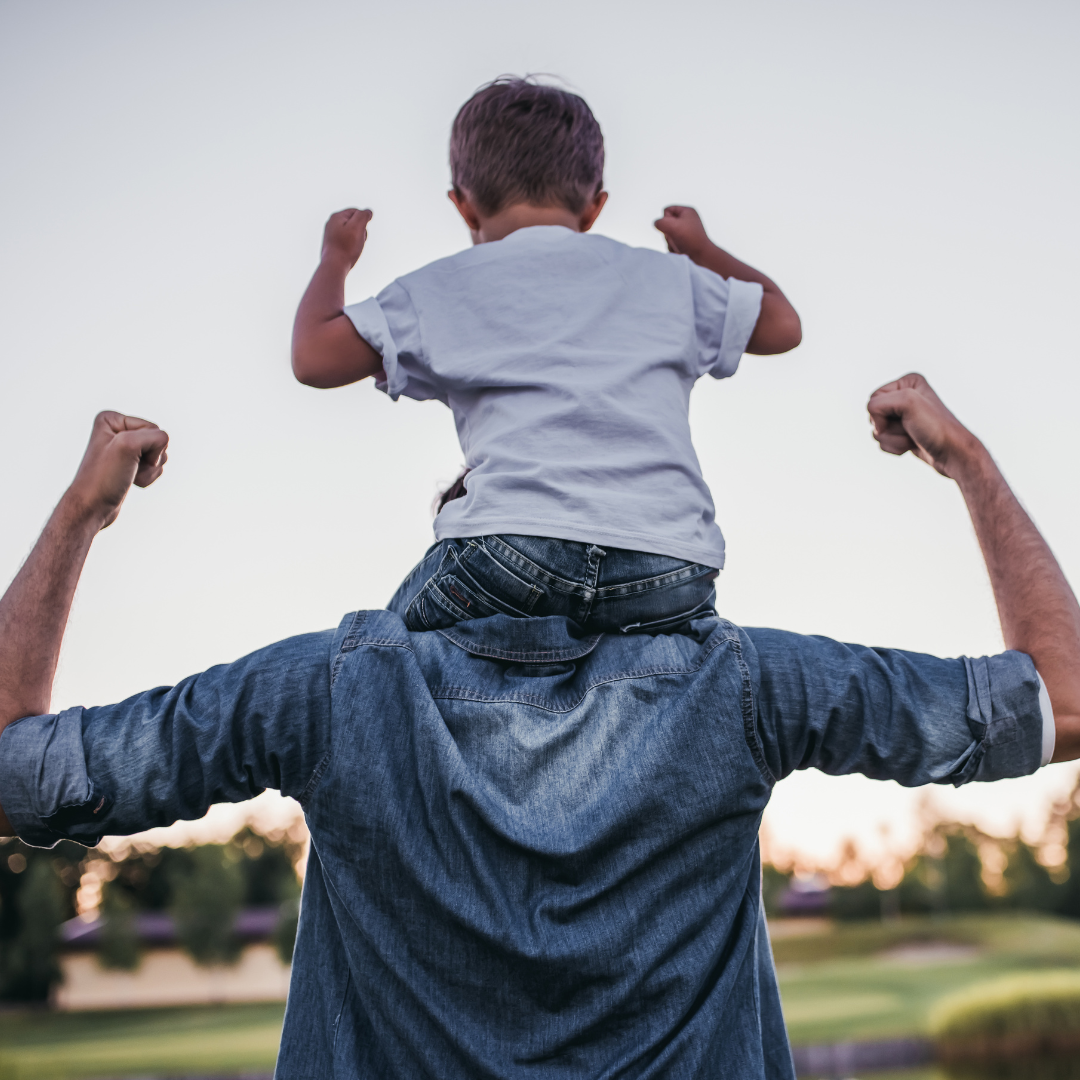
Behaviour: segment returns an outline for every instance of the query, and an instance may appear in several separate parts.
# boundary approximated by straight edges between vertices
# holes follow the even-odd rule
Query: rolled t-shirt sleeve
[[[330,749],[331,656],[337,634],[329,631],[287,639],[234,662],[134,696],[118,704],[22,718],[0,733],[0,803],[17,835],[33,846],[50,846],[64,838],[93,846],[105,835],[123,835],[202,816],[213,803],[245,801],[269,787],[302,800]]]
[[[989,781],[1034,773],[1044,762],[1044,722],[1039,677],[1030,656],[1013,650],[992,657],[947,659],[893,649],[874,649],[774,630],[748,629],[747,657],[756,690],[755,727],[768,768],[776,781],[797,769],[816,768],[831,774],[861,773],[875,779],[892,779],[907,787],[939,782],[959,786],[973,780]]]
[[[395,281],[385,288],[378,296],[344,308],[344,312],[353,324],[360,336],[383,357],[383,378],[376,378],[376,386],[395,401],[402,395],[419,400],[437,399],[445,401],[445,397],[426,371],[418,314],[408,290],[399,282]]]
[[[695,328],[699,354],[700,374],[709,374],[718,379],[734,375],[754,330],[760,313],[763,291],[761,284],[724,278],[691,262],[690,269],[694,306]]]

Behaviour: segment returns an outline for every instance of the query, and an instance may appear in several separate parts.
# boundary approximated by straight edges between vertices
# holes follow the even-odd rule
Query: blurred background
[[[714,240],[776,279],[802,314],[805,344],[784,358],[746,358],[735,379],[698,384],[691,407],[695,441],[729,546],[718,606],[731,620],[948,655],[991,653],[1003,647],[988,585],[958,491],[917,461],[884,457],[870,438],[863,405],[876,385],[916,368],[989,446],[1075,582],[1080,571],[1075,403],[1080,389],[1075,324],[1078,266],[1077,6],[1066,2],[709,2],[463,3],[249,2],[164,4],[10,0],[0,5],[0,403],[0,578],[13,576],[74,469],[96,410],[109,407],[149,417],[171,432],[170,463],[161,483],[128,499],[120,525],[99,537],[78,593],[53,707],[113,701],[295,633],[335,625],[346,610],[382,606],[430,542],[430,502],[462,462],[449,413],[437,403],[390,402],[369,382],[327,393],[298,386],[289,373],[290,326],[329,212],[353,204],[375,210],[367,248],[347,287],[359,301],[406,271],[466,246],[469,237],[446,197],[448,126],[474,88],[501,73],[552,73],[589,100],[607,137],[609,203],[596,230],[630,244],[663,248],[652,222],[671,201],[697,206]],[[48,997],[68,1009],[96,1007],[83,982],[114,972],[109,1006],[120,1010],[145,965],[106,968],[91,957],[174,953],[207,1000],[252,1001],[251,987],[281,984],[305,834],[296,806],[270,796],[87,854],[0,850],[0,937],[13,942],[42,895],[91,934],[44,935],[53,975],[8,977],[7,997]],[[779,784],[762,829],[778,917],[822,919],[829,963],[841,909],[880,921],[1024,908],[1071,918],[1068,857],[1076,766],[1058,764],[1020,781],[927,791],[805,772]],[[225,943],[200,960],[185,944],[183,882],[203,881]],[[4,1047],[0,1015],[0,1076],[47,1075],[46,1059]],[[279,1005],[247,1004],[254,1046],[280,1023]],[[948,859],[966,859],[966,901],[945,886]],[[826,1041],[853,1029],[838,1005],[828,1028],[806,1032]],[[102,942],[106,901],[127,945]],[[1022,903],[1013,883],[1023,862],[1037,882]],[[993,952],[988,932],[953,946]],[[277,868],[264,888],[255,865],[269,858]],[[878,1001],[864,986],[834,1000]],[[252,948],[261,966],[240,977]]]

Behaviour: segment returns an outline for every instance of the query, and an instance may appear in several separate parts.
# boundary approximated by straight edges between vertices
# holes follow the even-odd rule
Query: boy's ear
[[[467,193],[456,187],[448,191],[448,197],[453,203],[472,233],[476,233],[480,227],[480,217]]]
[[[600,191],[588,205],[582,214],[579,220],[580,230],[582,233],[589,231],[597,219],[605,204],[608,198],[608,193],[605,191]]]

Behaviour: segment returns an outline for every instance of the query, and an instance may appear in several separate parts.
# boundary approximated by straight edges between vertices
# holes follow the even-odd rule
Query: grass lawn
[[[283,1004],[268,1004],[78,1013],[14,1012],[0,1014],[0,1080],[83,1080],[129,1076],[273,1072],[284,1010]]]
[[[1012,972],[1080,966],[1080,923],[1026,914],[1022,916],[961,916],[903,920],[890,926],[877,923],[841,924],[814,933],[780,938],[773,942],[786,1018],[793,1044],[811,1044],[925,1034],[928,1016],[937,999],[956,990]]]
[[[1010,972],[1080,966],[1080,923],[1037,916],[957,916],[903,920],[895,924],[866,923],[826,926],[773,939],[788,1027],[794,1043],[811,1044],[923,1034],[931,1007],[944,994]],[[280,1003],[86,1013],[0,1012],[0,1080],[97,1080],[105,1078],[272,1072],[284,1010]],[[875,1080],[939,1080],[940,1074],[930,1069],[874,1074]]]

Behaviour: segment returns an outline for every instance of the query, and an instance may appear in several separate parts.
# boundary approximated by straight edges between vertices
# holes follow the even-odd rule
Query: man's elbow
[[[1076,715],[1075,710],[1059,710],[1054,708],[1055,728],[1055,745],[1051,761],[1056,763],[1077,760],[1080,756],[1080,715]]]

